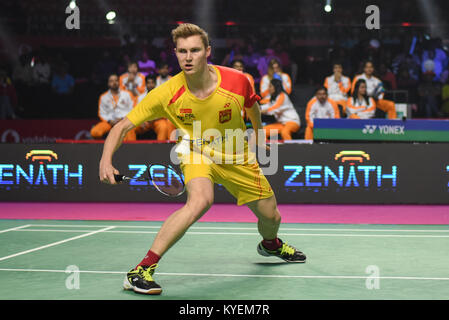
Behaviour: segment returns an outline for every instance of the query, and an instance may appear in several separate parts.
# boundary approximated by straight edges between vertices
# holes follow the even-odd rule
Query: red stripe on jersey
[[[183,85],[175,94],[169,102],[168,106],[169,105],[170,105],[176,102],[176,100],[185,92],[185,88]]]
[[[234,93],[244,97],[245,100],[244,107],[250,107],[257,101],[261,98],[255,94],[249,81],[247,77],[241,72],[231,68],[220,66],[216,66],[219,71],[221,75],[221,82],[220,87],[232,93]]]

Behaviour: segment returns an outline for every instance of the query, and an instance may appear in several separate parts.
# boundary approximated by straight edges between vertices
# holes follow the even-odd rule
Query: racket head
[[[157,163],[155,164],[150,164],[147,169],[148,173],[149,179],[154,187],[160,192],[165,195],[172,197],[179,196],[185,192],[185,185],[183,177],[180,171],[171,165]]]

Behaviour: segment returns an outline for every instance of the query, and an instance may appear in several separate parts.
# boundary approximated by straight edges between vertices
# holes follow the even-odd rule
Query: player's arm
[[[112,162],[112,158],[114,153],[120,146],[126,135],[129,131],[135,127],[133,123],[126,117],[125,117],[116,124],[110,131],[106,139],[104,144],[102,156],[100,162],[100,170],[99,168],[100,179],[103,183],[116,184],[114,177],[114,174],[119,174],[118,170],[113,167]]]

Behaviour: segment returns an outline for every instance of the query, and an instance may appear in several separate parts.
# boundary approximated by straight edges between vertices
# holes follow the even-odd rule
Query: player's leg
[[[188,195],[186,204],[180,209],[176,211],[164,222],[153,243],[151,250],[158,255],[161,256],[175,243],[182,237],[189,227],[204,215],[213,203],[214,194],[213,183],[209,178],[203,177],[198,177],[189,181],[186,186]]]
[[[294,247],[283,242],[277,236],[281,218],[277,205],[276,198],[268,181],[260,168],[256,162],[255,164],[239,165],[218,165],[214,167],[217,172],[215,182],[223,185],[237,200],[238,205],[246,204],[258,218],[258,228],[263,240],[258,246],[258,253],[265,256],[275,256],[289,262],[305,262],[306,256]]]
[[[271,240],[277,238],[278,229],[281,221],[281,217],[276,204],[276,199],[274,195],[268,198],[255,201],[248,203],[247,205],[256,216],[258,219],[258,230],[262,237],[266,240]]]
[[[277,205],[275,195],[271,196],[271,197],[254,201],[246,204],[258,218],[258,229],[263,239],[259,244],[257,248],[258,253],[264,256],[276,256],[288,262],[303,263],[306,261],[306,256],[300,251],[286,242],[285,243],[277,237],[279,226],[281,221],[281,217]]]
[[[213,183],[209,178],[203,177],[199,177],[189,180],[186,185],[188,197],[185,205],[180,209],[174,212],[164,223],[156,236],[150,249],[142,261],[133,269],[129,271],[124,281],[124,288],[127,290],[133,290],[138,293],[149,294],[160,294],[162,291],[161,287],[155,282],[152,276],[162,255],[182,237],[190,226],[200,218],[209,208],[213,202]]]

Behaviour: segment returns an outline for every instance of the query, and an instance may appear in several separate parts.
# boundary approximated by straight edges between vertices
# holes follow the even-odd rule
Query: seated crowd
[[[381,80],[374,76],[374,67],[371,61],[364,62],[363,73],[355,76],[353,80],[343,74],[343,66],[339,63],[333,63],[333,74],[325,78],[323,85],[317,89],[314,96],[308,101],[305,112],[306,125],[304,139],[313,140],[313,127],[314,119],[321,118],[334,118],[367,119],[375,117],[379,113],[390,119],[396,119],[395,102],[383,99],[385,91]],[[91,136],[95,139],[103,139],[110,129],[130,111],[152,90],[171,78],[167,64],[160,65],[156,73],[140,73],[138,62],[129,62],[127,72],[119,76],[115,74],[110,75],[108,81],[108,90],[100,96],[98,104],[98,114],[101,121],[91,129]],[[289,75],[283,71],[278,60],[272,58],[267,65],[267,73],[261,77],[259,91],[261,98],[259,102],[262,114],[273,116],[274,122],[266,124],[264,128],[267,139],[276,138],[280,135],[283,140],[291,140],[293,135],[301,128],[301,121],[297,110],[290,97],[292,90],[292,81]],[[167,119],[157,119],[145,123],[128,133],[124,140],[135,140],[141,135],[151,130],[155,132],[157,140],[165,141],[170,139],[172,132],[177,128]],[[256,93],[253,75],[245,72],[245,66],[243,60],[237,59],[231,62],[231,67],[245,74]]]

